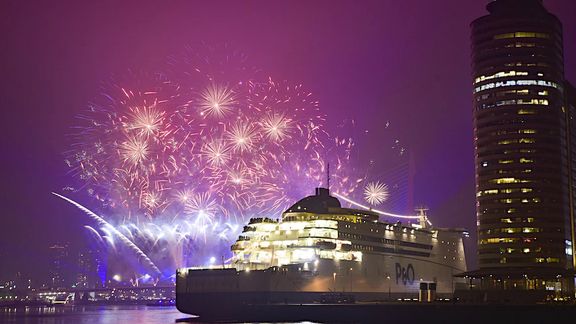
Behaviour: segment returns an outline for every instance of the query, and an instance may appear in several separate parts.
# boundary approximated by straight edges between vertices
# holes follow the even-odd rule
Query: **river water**
[[[181,322],[185,323],[190,322],[191,316],[186,314],[180,313],[174,306],[130,306],[108,305],[106,306],[63,306],[39,307],[0,308],[0,323],[53,324],[71,324],[75,323],[80,324],[86,323],[95,324],[131,323],[150,324],[172,324],[177,322]]]
[[[121,305],[91,306],[61,306],[39,307],[17,307],[19,308],[0,307],[0,323],[37,324],[115,324],[119,323],[134,324],[159,324],[192,323],[201,324],[190,315],[181,313],[173,306],[143,306]]]

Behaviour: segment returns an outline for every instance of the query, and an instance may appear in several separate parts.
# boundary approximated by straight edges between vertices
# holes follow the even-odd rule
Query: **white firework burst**
[[[180,203],[185,204],[191,199],[193,195],[192,191],[188,189],[183,189],[185,190],[177,190],[175,197]]]
[[[217,210],[217,206],[216,202],[209,193],[202,193],[193,195],[185,205],[185,213],[191,216],[195,217],[195,224],[202,226],[213,223]]]
[[[274,141],[280,141],[288,137],[289,137],[290,120],[286,116],[282,114],[273,113],[266,116],[262,122],[262,127],[266,136],[270,139]]]
[[[151,136],[159,132],[164,120],[164,112],[157,110],[155,105],[148,107],[138,107],[130,109],[132,111],[128,116],[128,120],[126,124],[127,129],[132,130],[138,131],[139,135]]]
[[[138,137],[129,137],[126,141],[121,144],[119,148],[120,155],[125,163],[129,163],[133,165],[137,165],[147,159],[150,152],[148,143],[144,140]]]
[[[155,209],[160,207],[163,203],[162,197],[161,197],[160,193],[156,192],[145,192],[143,195],[143,201],[142,201],[145,207],[151,211]]]
[[[372,205],[378,205],[384,202],[388,199],[389,195],[388,186],[385,184],[378,182],[371,182],[364,188],[364,197],[367,202]]]
[[[212,166],[221,166],[225,164],[230,158],[230,149],[223,141],[219,140],[214,140],[214,141],[204,144],[201,150],[201,152],[207,160]]]
[[[225,86],[213,84],[211,84],[201,93],[200,110],[201,115],[208,117],[213,116],[220,118],[229,113],[237,102],[234,92]]]
[[[254,144],[254,128],[248,124],[242,123],[235,123],[230,129],[227,133],[227,137],[232,144],[234,151],[239,152],[249,151],[253,148]]]

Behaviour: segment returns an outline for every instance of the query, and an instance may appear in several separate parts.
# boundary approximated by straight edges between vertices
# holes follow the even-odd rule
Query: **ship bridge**
[[[325,188],[316,188],[315,195],[309,196],[302,199],[297,202],[285,211],[282,215],[282,221],[306,221],[320,219],[348,221],[354,223],[362,221],[378,221],[379,215],[371,211],[346,208],[342,208],[340,202],[337,198],[330,196],[329,190]]]

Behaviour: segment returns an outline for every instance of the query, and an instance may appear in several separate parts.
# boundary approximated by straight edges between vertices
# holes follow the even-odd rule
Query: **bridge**
[[[173,299],[175,296],[175,285],[159,285],[155,286],[128,286],[106,287],[91,288],[83,287],[64,289],[53,291],[49,289],[37,291],[35,297],[49,302],[52,304],[65,304],[80,300],[91,301],[129,302],[146,301],[150,301],[164,299]]]

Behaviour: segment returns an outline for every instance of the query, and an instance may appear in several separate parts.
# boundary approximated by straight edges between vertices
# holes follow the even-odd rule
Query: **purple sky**
[[[320,1],[121,1],[8,1],[0,2],[0,57],[0,102],[4,133],[1,137],[0,252],[0,272],[34,264],[32,260],[51,242],[80,239],[85,221],[77,210],[50,195],[71,183],[62,153],[68,148],[70,128],[78,123],[75,118],[99,92],[100,82],[129,69],[152,70],[165,62],[167,56],[181,52],[186,44],[209,43],[232,43],[247,55],[250,62],[275,78],[301,82],[316,95],[330,120],[353,119],[370,131],[369,142],[365,137],[357,144],[364,150],[386,153],[382,146],[391,141],[390,132],[384,133],[384,123],[390,120],[394,134],[413,155],[416,168],[414,183],[414,204],[429,206],[432,220],[437,226],[467,228],[475,232],[474,184],[469,23],[485,13],[486,0]],[[566,77],[576,83],[576,3],[572,0],[546,0],[545,5],[564,23]],[[475,239],[468,240],[470,266],[475,267]]]

